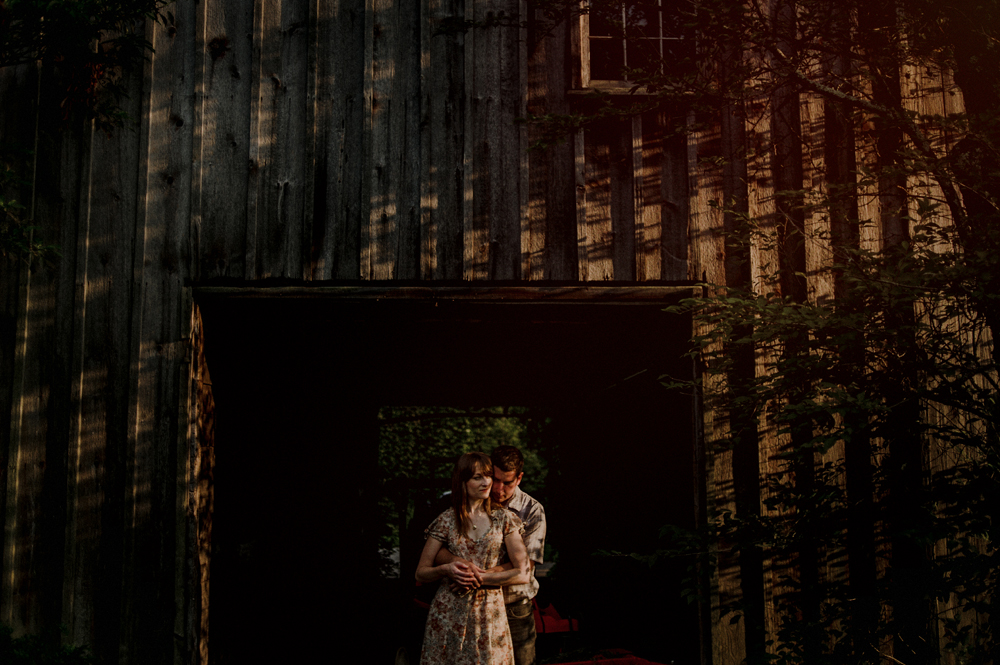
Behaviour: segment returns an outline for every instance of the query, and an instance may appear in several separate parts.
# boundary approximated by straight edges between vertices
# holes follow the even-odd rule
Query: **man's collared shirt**
[[[536,564],[544,563],[544,544],[546,532],[546,521],[544,508],[539,502],[515,486],[514,493],[505,506],[521,519],[524,529],[522,536],[526,549],[528,558]],[[510,585],[503,587],[505,604],[509,604],[524,599],[533,599],[538,592],[539,584],[532,569],[528,583],[519,585]]]

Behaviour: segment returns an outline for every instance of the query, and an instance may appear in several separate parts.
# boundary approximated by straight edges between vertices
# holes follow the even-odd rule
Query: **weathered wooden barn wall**
[[[130,74],[129,126],[106,137],[81,122],[40,134],[34,196],[41,233],[63,256],[51,266],[24,267],[8,260],[0,275],[0,391],[2,478],[0,510],[4,516],[0,621],[30,632],[65,624],[73,642],[90,644],[111,663],[204,662],[211,511],[212,399],[192,285],[426,283],[571,285],[696,280],[739,285],[758,283],[768,262],[795,259],[808,273],[828,261],[828,246],[807,243],[784,257],[755,249],[745,262],[722,239],[735,222],[714,204],[726,200],[774,225],[782,219],[773,191],[842,181],[874,151],[842,133],[836,109],[807,94],[743,109],[720,108],[716,122],[684,139],[662,129],[688,120],[654,112],[591,126],[568,141],[529,152],[538,130],[516,119],[579,109],[578,27],[572,22],[549,24],[519,0],[178,0],[164,23],[146,28],[156,52],[142,71]],[[704,662],[737,664],[759,632],[774,626],[775,561],[723,561],[706,627]],[[712,502],[760,511],[760,478],[777,471],[776,442],[765,433],[756,445],[707,459],[704,482]],[[39,120],[49,126],[45,72],[29,67],[3,73],[2,137],[31,141]],[[944,78],[938,86],[921,74],[906,92],[923,113],[946,113],[960,104]],[[894,238],[875,191],[863,191],[860,217],[876,222],[863,241],[877,246]],[[799,285],[809,297],[833,293],[834,285],[814,276]],[[726,614],[738,599],[750,599],[747,621],[731,625]],[[824,217],[792,220],[810,230],[837,232]],[[704,427],[709,442],[724,432],[708,409]],[[780,133],[783,153],[752,150]]]
[[[106,137],[84,123],[59,124],[44,72],[31,67],[4,72],[3,138],[30,141],[39,126],[37,174],[31,190],[44,239],[59,246],[62,257],[52,265],[25,267],[8,262],[0,278],[4,302],[1,352],[3,412],[11,415],[2,430],[4,528],[0,620],[32,633],[63,624],[72,642],[89,644],[110,662],[193,661],[204,655],[210,492],[210,393],[198,362],[199,320],[189,285],[267,280],[338,283],[373,280],[560,281],[687,279],[685,144],[663,151],[655,116],[593,131],[539,153],[526,150],[534,131],[514,121],[525,114],[569,111],[571,26],[477,27],[498,16],[530,18],[519,2],[211,1],[171,4],[166,22],[146,28],[156,52],[141,72],[130,73],[129,126]]]

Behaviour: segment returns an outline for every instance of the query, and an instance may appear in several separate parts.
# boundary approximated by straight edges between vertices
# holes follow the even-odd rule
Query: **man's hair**
[[[519,449],[513,446],[506,445],[502,445],[495,448],[491,454],[491,459],[494,466],[506,473],[513,471],[517,475],[521,475],[524,464],[524,459],[522,454]]]

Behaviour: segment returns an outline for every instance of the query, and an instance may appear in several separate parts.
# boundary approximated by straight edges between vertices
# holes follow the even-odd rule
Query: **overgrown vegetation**
[[[935,635],[943,636],[943,650],[962,663],[992,663],[996,647],[994,599],[997,591],[997,525],[1000,521],[1000,405],[989,330],[967,294],[980,269],[940,246],[955,230],[932,221],[916,219],[911,242],[893,252],[854,251],[838,268],[846,285],[836,301],[795,301],[774,291],[719,290],[714,297],[686,302],[702,325],[697,354],[705,361],[705,388],[711,404],[733,424],[751,422],[753,428],[733,429],[714,443],[715,454],[733,455],[767,433],[780,443],[766,454],[776,472],[763,477],[757,501],[719,505],[705,530],[695,534],[672,532],[673,555],[708,554],[689,569],[691,598],[710,602],[699,576],[718,566],[737,564],[752,578],[746,563],[765,556],[773,566],[779,621],[761,638],[759,659],[785,663],[880,663],[890,648],[903,663],[934,662],[938,656]],[[746,605],[753,579],[743,579],[743,599],[721,598],[723,612],[753,624],[755,609]],[[748,351],[759,359],[758,372],[735,382],[741,358]]]
[[[0,145],[0,254],[27,263],[33,259],[52,260],[58,256],[58,248],[44,238],[44,224],[32,218],[32,197],[36,188],[34,163],[38,136],[51,136],[70,127],[73,122],[92,121],[97,132],[107,133],[126,124],[127,115],[122,105],[127,96],[126,73],[139,66],[152,49],[144,33],[145,22],[162,20],[168,0],[8,0],[0,5],[0,65],[11,86],[15,79],[22,98],[33,102],[23,108],[31,118],[30,126],[22,116],[17,127],[5,127],[5,142]]]

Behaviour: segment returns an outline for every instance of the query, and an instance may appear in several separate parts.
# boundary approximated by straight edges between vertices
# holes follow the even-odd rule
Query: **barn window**
[[[688,3],[675,0],[590,0],[581,16],[580,43],[582,88],[627,86],[640,72],[651,73],[661,66],[669,67],[687,58],[693,46],[693,41],[689,36],[683,9]]]

